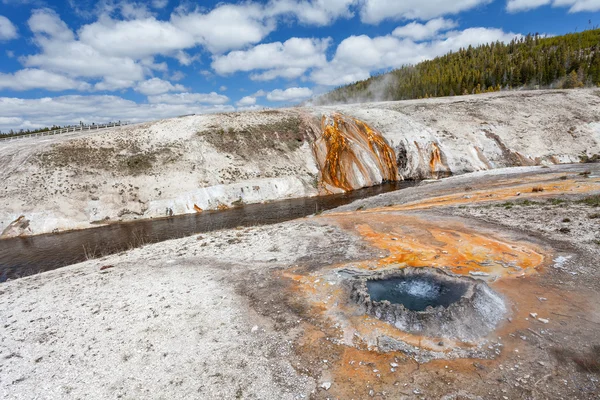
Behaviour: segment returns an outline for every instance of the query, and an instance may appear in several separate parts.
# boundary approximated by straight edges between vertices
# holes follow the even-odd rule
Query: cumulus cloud
[[[205,93],[193,93],[183,92],[185,93],[168,94],[164,94],[152,96],[148,96],[148,102],[155,104],[170,104],[175,105],[198,104],[205,104],[222,105],[229,102],[229,98],[226,96],[215,93],[217,92]]]
[[[9,127],[5,129],[11,129],[17,127],[21,128],[21,124],[23,123],[23,119],[18,117],[0,117],[0,127]]]
[[[507,4],[507,11],[512,12],[523,11],[532,9],[537,8],[541,6],[547,5],[551,3],[551,0],[509,0]]]
[[[249,44],[254,44],[259,42],[276,28],[276,23],[274,19],[265,17],[264,10],[261,5],[252,3],[243,3],[238,5],[228,4],[221,5],[206,13],[199,12],[183,13],[171,15],[171,22],[176,28],[193,36],[196,41],[204,46],[213,53],[221,53],[229,50],[241,48]]]
[[[362,0],[362,6],[360,11],[361,19],[364,23],[377,24],[384,20],[419,19],[426,20],[446,15],[458,13],[478,6],[488,4],[494,0],[455,0],[451,1],[445,0]]]
[[[94,85],[94,89],[97,91],[111,91],[122,90],[133,87],[135,84],[135,80],[112,78],[114,77],[106,77],[101,81]]]
[[[184,72],[180,71],[176,71],[171,74],[170,79],[173,81],[179,81],[185,78],[186,76],[186,74]]]
[[[368,78],[372,71],[396,68],[409,64],[413,64],[469,46],[498,41],[508,42],[518,34],[506,33],[499,29],[477,28],[470,28],[462,31],[451,31],[434,40],[427,42],[418,42],[389,35],[372,38],[365,35],[349,37],[340,43],[333,58],[325,67],[315,70],[311,75],[311,79],[320,85],[335,86],[349,83]]]
[[[147,4],[142,3],[122,1],[117,4],[122,16],[127,19],[141,19],[151,17],[153,14],[148,8]]]
[[[3,115],[0,120],[0,130],[16,129],[49,126],[53,124],[63,125],[77,123],[81,120],[85,123],[104,123],[117,120],[133,122],[139,122],[179,116],[192,113],[198,114],[218,112],[228,112],[235,111],[234,106],[223,104],[208,105],[197,103],[175,104],[160,103],[156,104],[141,104],[116,96],[109,95],[89,96],[74,95],[49,98],[28,99],[0,97],[0,109]]]
[[[104,55],[137,58],[141,58],[161,54],[174,54],[183,49],[195,46],[195,41],[192,35],[174,26],[168,22],[158,21],[154,17],[125,21],[118,21],[107,18],[85,26],[79,31],[79,41],[91,47]]]
[[[102,54],[92,47],[77,41],[65,42],[43,39],[39,39],[38,42],[42,49],[41,53],[25,57],[23,59],[26,66],[33,67],[40,67],[44,69],[77,77],[96,78],[109,78],[134,81],[142,80],[145,74],[144,67],[131,58],[107,56]]]
[[[274,16],[281,14],[288,14],[296,18],[300,23],[321,26],[328,25],[339,18],[351,18],[354,14],[351,8],[358,2],[355,0],[315,0],[309,1],[280,0],[272,1],[266,8],[267,12]]]
[[[249,110],[261,108],[262,107],[257,105],[257,98],[267,96],[267,94],[264,90],[260,90],[250,95],[246,96],[239,100],[236,104],[239,110],[249,111]]]
[[[41,49],[40,53],[24,57],[22,62],[28,67],[37,67],[41,69],[74,77],[95,78],[118,81],[134,81],[143,80],[145,73],[145,67],[128,57],[119,57],[103,54],[93,47],[89,45],[76,40],[73,33],[54,11],[43,9],[34,11],[28,22],[29,27],[34,33],[34,43]]]
[[[181,65],[188,66],[192,64],[194,62],[200,59],[200,54],[197,54],[193,56],[190,55],[184,51],[178,51],[174,56],[178,61]]]
[[[18,32],[16,26],[7,18],[1,15],[0,16],[0,41],[5,41],[14,39],[18,37]]]
[[[37,9],[33,11],[31,16],[28,21],[28,25],[32,32],[39,35],[50,38],[63,41],[74,40],[74,35],[65,22],[61,20],[59,16],[53,10],[47,9]]]
[[[600,0],[508,0],[506,8],[508,12],[515,12],[531,10],[542,6],[551,5],[554,7],[569,7],[569,13],[582,12],[593,12],[600,11]]]
[[[301,76],[307,69],[323,65],[327,63],[325,52],[331,42],[330,38],[324,39],[292,38],[283,43],[279,42],[258,45],[248,50],[231,52],[226,55],[215,57],[212,63],[212,67],[218,74],[225,75],[240,71],[267,70],[261,74],[253,74],[252,78],[256,80],[270,80],[278,77],[295,78]]]
[[[313,93],[311,89],[304,87],[293,87],[285,90],[277,89],[272,91],[266,95],[267,100],[274,102],[294,102],[303,100],[312,96]]]
[[[82,91],[89,90],[92,86],[85,82],[74,80],[65,76],[38,69],[23,69],[11,74],[6,74],[0,73],[0,89],[8,89],[20,91],[32,89],[43,89],[51,91],[77,90]]]
[[[267,81],[275,79],[280,77],[287,79],[293,79],[297,78],[301,76],[306,72],[307,68],[297,67],[293,67],[289,68],[281,68],[269,70],[261,73],[250,74],[250,79],[257,81]]]
[[[416,41],[420,41],[433,38],[439,33],[456,27],[457,23],[451,20],[439,18],[428,21],[426,24],[415,22],[396,28],[391,35],[398,37],[411,39]]]
[[[162,94],[173,91],[183,92],[186,90],[184,86],[179,84],[174,85],[167,81],[163,80],[159,78],[152,78],[145,81],[138,83],[135,90],[145,95],[149,96]]]
[[[252,96],[245,96],[236,103],[237,106],[240,107],[246,107],[255,105],[257,101],[256,97]]]
[[[152,3],[152,7],[159,9],[161,9],[167,6],[168,4],[168,0],[152,0],[151,5]]]

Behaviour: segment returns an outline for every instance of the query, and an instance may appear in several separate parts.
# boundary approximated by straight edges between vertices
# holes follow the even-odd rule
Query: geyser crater
[[[438,338],[443,337],[471,341],[484,337],[494,329],[507,313],[503,299],[484,282],[473,278],[451,275],[434,268],[405,268],[401,269],[388,270],[375,274],[358,278],[351,281],[351,299],[361,307],[368,314],[391,324],[403,331],[414,334]]]

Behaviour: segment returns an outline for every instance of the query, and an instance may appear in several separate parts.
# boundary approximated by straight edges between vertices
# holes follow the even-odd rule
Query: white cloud
[[[220,85],[219,91],[223,92],[226,91],[227,91],[227,86],[222,85],[221,87]]]
[[[74,35],[67,25],[53,10],[47,9],[37,9],[33,11],[31,16],[28,21],[28,24],[32,32],[36,34],[46,36],[56,40],[69,41],[74,39]]]
[[[293,79],[297,78],[301,76],[306,72],[307,68],[297,67],[292,67],[290,68],[282,68],[269,70],[261,73],[255,74],[251,74],[250,77],[252,80],[259,81],[267,81],[275,79],[279,77],[287,79]]]
[[[258,43],[275,30],[278,16],[292,15],[302,22],[325,25],[342,16],[347,17],[351,16],[350,7],[356,0],[274,0],[265,5],[253,2],[248,2],[237,4],[222,4],[207,12],[196,10],[189,12],[181,7],[172,15],[170,21],[160,21],[147,12],[141,4],[128,2],[108,3],[103,15],[97,22],[83,26],[79,33],[80,40],[92,46],[104,54],[134,57],[156,54],[172,55],[178,51],[200,45],[204,46],[211,52],[220,54],[228,51],[242,48],[250,44]],[[116,21],[110,17],[116,7],[130,20]],[[130,8],[137,10],[137,15],[132,11],[125,13]]]
[[[421,41],[435,37],[439,33],[456,27],[457,23],[451,20],[439,18],[428,21],[426,24],[415,22],[396,28],[391,35],[398,37],[411,39],[417,41]]]
[[[18,37],[18,32],[16,26],[7,18],[1,15],[0,16],[0,41],[5,41],[14,39]]]
[[[16,127],[20,127],[23,121],[23,119],[18,117],[0,117],[0,127],[9,127],[6,129],[11,129]]]
[[[159,9],[161,9],[167,6],[168,4],[168,0],[152,0],[151,5],[152,3],[152,7]]]
[[[174,81],[179,81],[185,78],[186,76],[186,74],[181,71],[176,71],[171,75],[170,79]]]
[[[135,80],[112,78],[114,77],[105,77],[102,81],[95,84],[93,88],[97,91],[111,91],[122,90],[135,86]]]
[[[263,97],[267,96],[267,92],[261,89],[256,92],[252,95],[246,96],[239,100],[236,104],[238,106],[238,110],[242,110],[247,111],[254,109],[262,108],[262,106],[256,105],[258,97]]]
[[[207,93],[193,93],[183,92],[185,93],[169,94],[164,94],[153,96],[148,96],[148,102],[160,104],[159,103],[176,105],[191,104],[206,104],[223,105],[230,101],[227,96],[221,95],[215,92]]]
[[[154,71],[168,72],[168,64],[165,62],[157,63],[155,62],[153,57],[148,57],[143,59],[139,60],[139,63],[143,66],[149,71],[153,70]]]
[[[73,78],[87,78],[100,79],[104,81],[96,85],[96,90],[114,90],[132,86],[134,81],[142,80],[149,71],[154,68],[160,68],[161,64],[153,65],[151,56],[146,63],[137,63],[133,58],[107,55],[100,52],[94,47],[76,40],[73,33],[57,14],[50,10],[42,9],[33,12],[28,22],[30,28],[34,33],[34,43],[41,49],[40,53],[24,57],[20,60],[26,67],[36,67],[48,71],[60,74],[65,74]]]
[[[339,18],[349,18],[354,15],[351,9],[357,2],[356,0],[315,0],[309,1],[303,0],[299,1],[295,0],[279,0],[273,1],[264,10],[274,16],[282,14],[289,14],[297,18],[300,23],[321,26],[328,25]]]
[[[74,80],[65,76],[38,69],[23,69],[11,74],[6,74],[0,73],[0,89],[8,89],[20,91],[34,89],[43,89],[51,91],[60,91],[73,89],[82,91],[89,90],[91,86],[88,83]]]
[[[152,16],[152,12],[148,8],[146,4],[142,3],[133,2],[133,3],[126,1],[121,1],[119,4],[119,8],[122,16],[127,19],[139,19],[148,18]]]
[[[333,60],[333,61],[323,68],[315,70],[311,73],[310,78],[313,82],[326,86],[338,86],[348,84],[367,79],[371,76],[370,69],[350,65]]]
[[[151,79],[138,83],[135,90],[145,95],[149,96],[163,94],[171,91],[175,91],[182,92],[186,90],[185,86],[178,84],[174,85],[167,81],[157,78],[151,78]]]
[[[276,89],[267,94],[267,100],[274,102],[291,102],[300,101],[305,99],[311,97],[313,93],[311,89],[304,87],[295,87],[284,90]]]
[[[196,12],[175,14],[171,16],[171,23],[179,29],[193,36],[196,41],[204,46],[213,53],[221,53],[234,49],[238,49],[250,44],[258,43],[271,32],[275,30],[276,24],[274,20],[269,18],[265,19],[265,14],[262,6],[252,3],[243,3],[238,5],[228,4],[221,5],[206,13]]]
[[[141,58],[159,54],[174,54],[182,49],[193,47],[196,43],[192,35],[174,26],[168,22],[159,21],[152,17],[151,18],[121,21],[105,18],[97,22],[84,26],[79,32],[80,41],[105,55],[135,58]]]
[[[581,12],[595,12],[600,11],[600,0],[554,0],[554,6],[558,7],[563,6],[571,6],[569,10],[570,13]]]
[[[478,6],[488,4],[494,0],[387,0],[362,0],[362,5],[360,13],[363,22],[373,24],[377,24],[384,20],[418,19],[425,20],[451,14],[455,14]]]
[[[430,48],[431,49],[430,58],[443,55],[451,51],[455,51],[461,48],[466,48],[469,46],[476,46],[481,44],[490,43],[498,41],[503,42],[508,42],[517,37],[522,37],[519,33],[505,32],[501,29],[477,27],[473,27],[460,31],[451,31],[444,35],[444,38],[433,42]]]
[[[507,11],[512,12],[523,11],[533,9],[542,6],[550,4],[552,0],[509,0],[507,4]]]
[[[316,70],[311,75],[311,79],[320,85],[335,86],[350,83],[368,78],[373,71],[396,68],[409,64],[414,64],[471,45],[475,46],[480,44],[498,41],[508,42],[517,35],[510,33],[506,33],[499,29],[477,28],[470,28],[462,31],[452,31],[435,40],[428,42],[417,42],[407,39],[402,39],[389,35],[372,38],[366,35],[349,37],[340,43],[332,60],[327,66]]]
[[[245,96],[236,103],[237,106],[240,107],[246,107],[255,105],[257,101],[256,97],[252,96]]]
[[[109,91],[132,87],[154,71],[166,72],[169,68],[166,62],[155,63],[154,54],[169,54],[179,58],[182,63],[191,62],[193,58],[181,51],[181,47],[196,46],[192,36],[181,31],[168,22],[161,22],[152,17],[134,21],[116,21],[108,17],[101,17],[99,21],[82,27],[78,33],[79,41],[57,14],[49,9],[34,10],[28,22],[31,29],[34,33],[34,43],[41,49],[40,53],[23,57],[21,62],[28,67],[34,67],[75,78],[101,79],[94,87],[96,90]]]
[[[51,98],[28,99],[0,97],[0,108],[2,115],[0,122],[0,129],[2,130],[49,126],[53,124],[64,125],[82,122],[87,123],[103,123],[111,121],[120,121],[138,122],[173,117],[192,113],[199,114],[217,112],[228,112],[236,110],[230,105],[174,104],[159,103],[155,104],[139,104],[133,101],[117,96],[102,95],[98,96],[83,96],[77,95]]]
[[[259,45],[244,51],[233,51],[226,55],[214,57],[212,66],[216,72],[222,75],[229,74],[240,71],[267,70],[261,74],[252,75],[254,80],[269,80],[278,77],[296,78],[302,75],[307,69],[325,65],[327,61],[325,52],[331,42],[330,38],[324,39],[292,38],[283,43],[277,42]]]
[[[149,8],[148,2],[139,2],[128,0],[101,0],[97,1],[93,10],[94,11],[83,10],[86,6],[84,1],[69,0],[69,2],[78,14],[83,16],[90,17],[96,16],[100,19],[109,19],[114,17],[128,19],[126,20],[137,19],[145,19],[153,16],[154,14]]]
[[[277,21],[280,17],[290,16],[297,19],[301,23],[322,26],[327,25],[339,18],[350,18],[353,14],[351,7],[359,2],[357,0],[272,0],[264,6],[256,2],[246,2],[238,4],[222,4],[206,13],[196,11],[189,13],[180,12],[171,16],[171,23],[180,29],[193,35],[197,42],[207,48],[210,52],[220,54],[232,50],[240,49],[252,44],[258,43],[276,29]]]
[[[515,12],[531,10],[542,6],[551,5],[554,7],[569,7],[569,13],[582,12],[593,12],[600,11],[600,0],[508,0],[506,9],[510,12]]]
[[[178,61],[181,65],[188,66],[192,64],[194,62],[200,59],[200,54],[195,54],[197,55],[192,56],[187,53],[183,51],[178,51],[174,56]]]
[[[109,78],[138,81],[144,78],[144,68],[131,58],[106,56],[100,53],[92,47],[76,41],[66,42],[45,39],[41,38],[38,42],[42,49],[42,53],[25,57],[24,62],[26,66],[35,67],[40,67],[44,69],[80,77],[97,78]]]

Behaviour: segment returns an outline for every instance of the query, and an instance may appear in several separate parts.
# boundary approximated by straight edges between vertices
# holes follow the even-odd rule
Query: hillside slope
[[[482,93],[499,91],[505,89],[574,88],[600,85],[600,28],[581,32],[552,37],[545,37],[530,35],[514,39],[509,43],[496,42],[462,49],[415,65],[406,66],[384,74],[338,88],[315,99],[315,104],[330,104],[392,100],[400,100]]]
[[[152,218],[230,207],[242,204],[339,192],[377,184],[384,180],[432,178],[508,166],[579,162],[582,155],[600,154],[600,90],[574,90],[501,93],[451,98],[324,107],[313,107],[245,113],[191,116],[124,127],[97,133],[77,133],[47,138],[34,138],[0,144],[0,230],[6,237],[82,228],[129,219]]]

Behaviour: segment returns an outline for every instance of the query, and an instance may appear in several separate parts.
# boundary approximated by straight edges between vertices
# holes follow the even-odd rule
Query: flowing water
[[[204,232],[241,226],[251,226],[276,223],[303,217],[321,211],[332,209],[359,199],[397,190],[414,185],[414,182],[394,182],[337,195],[285,200],[263,204],[246,205],[222,211],[210,211],[161,219],[135,221],[69,232],[0,240],[0,282],[55,269],[80,262],[90,258],[117,253],[143,244],[154,243]]]

